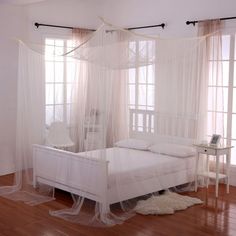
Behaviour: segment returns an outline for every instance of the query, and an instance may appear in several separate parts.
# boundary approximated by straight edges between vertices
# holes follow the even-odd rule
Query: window
[[[226,145],[227,135],[227,129],[228,107],[228,101],[229,79],[229,70],[230,52],[229,48],[230,42],[230,36],[225,34],[222,38],[222,56],[219,60],[215,51],[210,55],[209,70],[208,98],[208,133],[209,139],[213,133],[212,128],[215,122],[216,129],[216,133],[222,134],[222,123],[223,125],[223,140]],[[218,75],[222,75],[223,78],[222,81],[217,80]],[[215,44],[214,37],[212,37],[212,44]]]
[[[216,74],[220,72],[216,70],[217,66],[214,66],[217,62],[214,57],[210,58],[210,78],[208,88],[208,123],[210,128],[211,124],[215,119],[217,123],[218,122],[222,122],[224,127],[224,136],[223,138],[225,145],[227,142],[235,147],[232,149],[231,160],[231,164],[236,165],[236,57],[235,38],[235,34],[227,34],[222,36],[222,60],[221,60],[223,67],[222,69],[223,79],[222,83],[217,85],[215,81]],[[218,106],[212,102],[212,96],[216,93],[219,100],[223,95],[224,106]],[[212,133],[210,129],[208,130],[209,139]]]
[[[129,90],[129,108],[131,109],[132,119],[131,125],[133,131],[148,132],[154,133],[154,118],[153,114],[155,107],[155,66],[151,60],[153,55],[155,51],[155,43],[152,41],[143,41],[135,42],[133,41],[129,43],[129,51],[130,61],[134,62],[134,67],[129,69],[129,80],[128,84]]]
[[[70,118],[69,115],[70,106],[72,102],[71,99],[71,91],[73,86],[75,73],[75,64],[73,58],[61,56],[65,53],[69,51],[73,46],[72,40],[63,39],[59,39],[45,38],[45,77],[46,113],[46,125],[49,126],[52,122],[56,121],[60,121],[69,123]]]

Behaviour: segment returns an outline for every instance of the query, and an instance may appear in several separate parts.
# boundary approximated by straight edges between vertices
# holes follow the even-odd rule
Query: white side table
[[[226,179],[227,181],[227,193],[229,193],[229,175],[231,152],[231,148],[233,148],[233,146],[225,146],[221,147],[206,145],[200,144],[194,145],[196,148],[197,154],[195,174],[195,191],[197,191],[198,185],[198,176],[202,176],[207,178],[207,189],[208,187],[209,178],[214,179],[215,179],[216,183],[215,192],[216,197],[218,197],[218,192],[219,180],[222,179]],[[226,172],[225,174],[221,173],[219,173],[219,161],[220,155],[226,155]],[[206,170],[199,172],[199,162],[200,154],[205,154],[207,158],[206,162],[206,166],[207,166]],[[217,156],[216,157],[216,168],[215,172],[210,172],[209,169],[209,155]]]

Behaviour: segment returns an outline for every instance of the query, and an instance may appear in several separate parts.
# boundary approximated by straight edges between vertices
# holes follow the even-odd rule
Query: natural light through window
[[[222,72],[217,70],[217,66],[213,66],[218,62],[212,55],[210,59],[210,64],[208,92],[208,131],[209,139],[212,134],[210,128],[213,121],[214,121],[223,123],[224,129],[224,135],[223,139],[225,144],[229,143],[227,144],[234,146],[232,150],[231,157],[231,164],[236,165],[236,57],[235,38],[234,34],[222,35],[222,58],[220,61],[222,64]],[[223,106],[218,106],[214,103],[212,98],[214,94],[217,94],[217,99],[223,99]],[[217,73],[222,73],[223,77],[222,83],[218,84],[216,82]],[[216,133],[218,131],[216,128]]]
[[[134,111],[131,124],[132,130],[142,132],[147,132],[149,129],[153,134],[154,130],[154,118],[153,114],[155,106],[154,100],[155,96],[155,65],[149,62],[144,60],[144,64],[139,66],[135,65],[135,67],[129,69],[129,108]],[[150,58],[149,52],[153,52],[155,46],[153,41],[142,41],[138,42],[130,42],[129,44],[130,56],[135,62],[142,54],[144,58]],[[139,110],[142,110],[142,112],[138,113]],[[145,126],[147,130],[144,130],[144,126]]]
[[[71,94],[73,86],[75,74],[75,65],[74,61],[72,57],[66,57],[62,56],[64,53],[69,51],[73,46],[72,40],[62,39],[56,39],[47,38],[45,41],[45,69],[46,103],[46,125],[49,126],[52,122],[57,121],[61,121],[69,123],[70,118],[69,116],[69,112],[72,101],[71,100]]]

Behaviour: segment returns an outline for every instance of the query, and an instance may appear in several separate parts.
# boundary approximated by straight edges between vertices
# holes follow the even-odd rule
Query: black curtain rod
[[[195,24],[199,22],[199,21],[203,21],[202,20],[198,20],[196,21],[186,21],[187,26],[188,25],[193,24],[195,27]],[[227,17],[223,18],[219,18],[219,20],[227,20],[236,19],[236,17]],[[208,19],[211,20],[218,20],[216,19]]]
[[[41,26],[52,27],[59,28],[74,29],[74,27],[65,26],[53,25],[49,24],[45,24],[37,23],[37,21],[34,25],[38,28]],[[150,25],[146,26],[134,27],[127,28],[127,30],[133,30],[137,29],[150,28],[158,27],[162,27],[163,30],[165,26],[165,23],[161,23],[163,24],[155,25]],[[91,31],[97,31],[94,29],[87,29]]]
[[[147,28],[162,27],[163,30],[165,26],[165,23],[161,23],[163,24],[154,25],[142,26],[138,27],[134,27],[126,28],[128,30],[142,29]]]
[[[41,26],[51,27],[58,28],[73,29],[75,28],[73,27],[65,26],[53,25],[49,24],[45,24],[37,23],[37,21],[34,25],[38,28]],[[95,29],[94,29],[87,29],[85,30],[96,31]]]

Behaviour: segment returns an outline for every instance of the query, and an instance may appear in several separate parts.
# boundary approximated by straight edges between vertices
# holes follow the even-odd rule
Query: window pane
[[[58,39],[56,40],[55,41],[55,45],[58,47],[63,47],[64,45],[64,40]]]
[[[72,49],[73,48],[75,47],[75,41],[73,40],[67,40],[67,47]]]
[[[232,138],[235,139],[236,139],[236,116],[234,113],[232,116]]]
[[[135,83],[135,69],[133,68],[131,69],[129,69],[129,83]]]
[[[135,85],[129,85],[129,101],[130,99],[129,103],[133,105],[134,103],[135,105]]]
[[[63,84],[55,84],[55,104],[63,104],[63,96],[64,98],[63,93]]]
[[[150,84],[154,84],[154,76],[155,70],[154,72],[155,68],[154,65],[149,65],[148,68],[148,75],[147,76],[149,85]]]
[[[131,42],[130,41],[129,46],[130,51],[135,52],[136,50],[136,42]]]
[[[226,112],[228,111],[228,88],[223,88],[223,102],[224,106],[222,110]]]
[[[54,121],[54,117],[53,106],[46,106],[46,125],[50,126],[50,124]]]
[[[143,127],[138,127],[138,131],[143,132]]]
[[[136,42],[130,42],[129,45],[129,60],[134,63],[136,59]]]
[[[155,52],[156,54],[155,49],[155,41],[148,41],[148,49],[147,47],[148,53],[147,51],[149,60],[151,59],[152,60],[156,59],[155,58]]]
[[[235,147],[231,149],[231,164],[236,165],[236,140],[232,140],[231,145]]]
[[[217,60],[221,59],[219,52],[218,54],[218,49],[220,46],[220,42],[221,42],[218,37],[212,36],[210,39],[210,46],[211,44],[210,53],[210,60]]]
[[[209,62],[209,85],[218,86],[228,86],[229,76],[229,62],[227,61],[213,61]]]
[[[64,75],[64,71],[63,62],[55,62],[55,82],[63,82]]]
[[[141,105],[146,105],[146,101],[147,103],[146,98],[146,85],[139,85],[138,100],[138,104]]]
[[[54,104],[54,85],[52,84],[46,84],[46,104]]]
[[[54,45],[54,41],[55,43],[54,39],[45,39],[45,44],[48,45]]]
[[[147,105],[150,106],[154,106],[154,86],[152,85],[148,85],[147,88]]]
[[[55,61],[63,61],[64,59],[64,57],[62,56],[64,53],[64,48],[59,46],[55,46]]]
[[[52,62],[46,62],[45,69],[46,78],[46,82],[54,82],[54,63]]]
[[[208,90],[208,110],[213,111],[227,111],[228,99],[228,88],[214,87],[209,87]]]
[[[75,79],[75,63],[71,62],[68,62],[67,65],[67,74],[66,81],[70,83],[74,81]]]
[[[147,46],[147,41],[139,41],[139,52],[141,52],[145,51],[145,55],[146,54]]]
[[[139,69],[139,83],[146,83],[147,81],[147,67],[145,66],[141,67]]]
[[[63,121],[63,105],[55,105],[55,121]]]
[[[53,61],[54,59],[54,46],[46,45],[45,48],[45,60],[49,61]]]
[[[222,37],[222,59],[225,60],[229,60],[230,54],[230,35],[225,35],[223,36]]]
[[[222,136],[227,137],[227,115],[226,113],[216,112],[208,112],[208,113],[207,134],[211,136],[211,135],[216,133],[217,134],[225,134]]]
[[[138,114],[138,126],[143,127],[143,114]]]
[[[216,68],[215,64],[217,63],[213,62],[209,62],[209,85],[217,86],[216,85],[216,71],[215,66]]]
[[[229,62],[225,62],[224,60],[223,65],[223,86],[228,86],[229,84]]]

